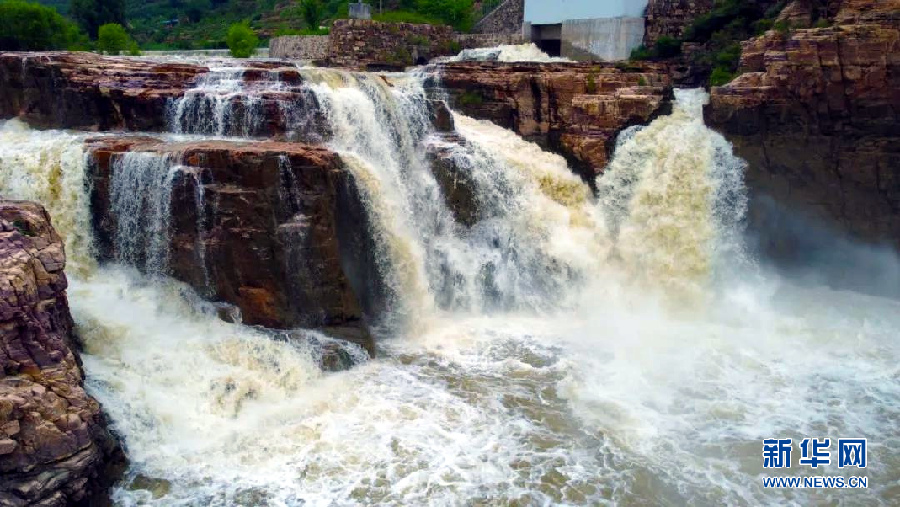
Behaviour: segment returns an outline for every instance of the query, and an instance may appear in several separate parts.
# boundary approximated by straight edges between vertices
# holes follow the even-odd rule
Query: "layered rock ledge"
[[[66,294],[65,257],[62,241],[52,227],[47,212],[39,205],[27,202],[0,200],[0,367],[0,504],[7,506],[41,505],[58,506],[81,504],[104,504],[108,499],[108,488],[122,473],[126,460],[117,441],[110,433],[99,403],[86,393]]]
[[[658,116],[671,112],[672,85],[664,67],[652,64],[625,65],[578,63],[544,63],[456,62],[439,65],[440,85],[448,92],[452,107],[470,116],[491,121],[567,158],[575,170],[591,184],[606,166],[612,153],[618,133],[630,126],[648,123]]]
[[[826,21],[833,26],[798,29],[785,33],[773,31],[744,43],[741,63],[743,74],[726,86],[713,89],[705,114],[708,125],[726,134],[738,154],[750,163],[746,178],[755,198],[767,196],[812,218],[825,220],[860,239],[900,246],[900,67],[900,0],[848,0],[832,2],[836,15]],[[810,22],[811,2],[798,1],[784,11],[793,26]],[[758,206],[754,206],[753,219],[761,223],[773,220]]]
[[[170,130],[173,99],[181,98],[205,76],[210,74],[210,68],[199,65],[155,62],[148,60],[102,56],[91,53],[71,52],[0,53],[0,118],[18,118],[33,126],[43,128],[67,128],[96,131],[122,130],[152,132]],[[253,133],[224,132],[224,134],[275,136],[285,134],[290,122],[283,104],[298,103],[300,108],[308,97],[301,92],[302,79],[295,65],[279,62],[247,61],[240,77],[246,84],[246,93],[228,97],[230,112],[236,123],[247,113],[246,94],[254,93],[253,114],[259,114],[266,119]],[[195,117],[214,114],[214,111],[199,110],[185,112]],[[192,106],[209,109],[216,104],[200,100]],[[268,86],[277,80],[278,86]]]
[[[104,137],[86,141],[91,156],[92,204],[97,243],[102,259],[121,257],[115,237],[123,219],[111,202],[110,187],[116,171],[134,170],[122,158],[127,152],[167,158],[174,174],[169,205],[171,222],[165,241],[168,274],[191,285],[212,300],[230,303],[240,308],[244,323],[275,328],[309,327],[362,329],[362,315],[377,315],[373,300],[366,298],[366,286],[378,279],[373,266],[359,266],[353,246],[367,231],[352,178],[335,152],[299,143],[207,141],[174,143],[147,137]],[[151,251],[157,238],[147,231],[142,251]]]

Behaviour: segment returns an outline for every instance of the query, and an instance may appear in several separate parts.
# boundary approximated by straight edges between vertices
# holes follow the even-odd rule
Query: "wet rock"
[[[0,200],[0,384],[0,505],[60,505],[100,503],[106,501],[108,487],[120,476],[126,460],[117,441],[109,431],[99,404],[85,392],[66,295],[65,256],[61,239],[52,228],[49,217],[42,207],[34,203]]]
[[[475,224],[481,217],[476,184],[470,177],[470,172],[459,165],[453,155],[453,148],[447,142],[460,143],[464,141],[457,136],[447,135],[434,137],[426,146],[426,154],[431,166],[432,172],[441,188],[447,206],[453,214],[457,222],[469,227]]]
[[[745,177],[754,197],[750,215],[757,224],[769,221],[759,199],[770,198],[805,216],[830,223],[862,240],[900,244],[900,69],[900,0],[846,0],[829,3],[829,27],[794,30],[786,34],[773,31],[744,43],[741,63],[743,74],[725,86],[713,89],[705,115],[708,124],[725,134],[734,145],[737,154],[751,163]],[[799,1],[785,10],[787,16],[809,16]]]
[[[163,64],[135,59],[102,56],[90,53],[56,52],[0,53],[0,119],[15,117],[40,128],[74,128],[86,130],[170,131],[170,109],[173,101],[184,96],[210,69],[201,65],[167,63]],[[272,61],[246,61],[242,77],[247,94],[232,97],[228,109],[230,119],[223,134],[277,137],[308,140],[317,140],[329,137],[314,97],[305,90],[302,77],[293,63]],[[199,99],[187,113],[191,118],[215,115],[209,104]],[[244,121],[249,115],[265,119],[257,123]],[[298,127],[296,115],[310,112]],[[253,123],[249,132],[243,132],[243,125]]]
[[[652,64],[572,63],[549,63],[455,62],[440,65],[441,77],[439,85],[448,91],[453,108],[473,117],[489,120],[567,158],[577,172],[591,185],[607,164],[619,132],[630,126],[649,123],[658,115],[669,113],[671,106],[672,90],[666,67]]]
[[[159,130],[165,127],[167,102],[171,98],[179,96],[202,74],[208,71],[206,67],[191,65],[150,63],[132,59],[104,57],[90,53],[49,52],[45,53],[0,53],[0,118],[18,117],[33,125],[48,128],[79,128],[93,130],[129,129],[134,130]]]
[[[345,245],[340,241],[338,219],[341,204],[335,188],[345,172],[341,159],[329,150],[296,143],[211,141],[182,143],[163,143],[158,140],[99,138],[87,141],[91,157],[92,200],[98,248],[103,259],[116,257],[114,234],[119,220],[109,200],[109,184],[115,158],[126,152],[143,152],[170,156],[180,173],[173,179],[166,273],[195,287],[204,297],[237,306],[244,324],[278,328],[361,325],[363,315],[357,293],[351,283],[342,257]],[[358,228],[358,222],[347,227]]]

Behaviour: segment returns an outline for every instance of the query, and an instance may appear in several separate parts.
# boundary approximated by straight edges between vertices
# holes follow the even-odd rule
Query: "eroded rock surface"
[[[35,126],[50,128],[74,128],[94,130],[159,130],[165,127],[167,101],[184,93],[207,68],[202,66],[166,63],[161,64],[131,59],[104,57],[90,53],[49,52],[45,53],[0,53],[0,118],[18,117]]]
[[[0,200],[0,367],[0,505],[18,506],[31,505],[60,506],[76,504],[101,504],[106,503],[108,487],[123,471],[125,460],[117,441],[109,432],[99,404],[85,392],[66,295],[65,256],[62,241],[51,226],[49,217],[42,207],[34,203]]]
[[[339,157],[329,150],[296,143],[206,141],[169,144],[154,138],[137,137],[133,138],[99,138],[87,142],[92,156],[93,205],[95,225],[101,257],[117,257],[115,232],[122,218],[110,201],[110,180],[115,170],[128,170],[129,166],[115,163],[125,152],[140,152],[169,157],[174,171],[170,206],[171,226],[167,233],[167,273],[192,285],[212,299],[238,305],[245,323],[277,328],[301,326],[312,327],[359,325],[363,310],[349,278],[345,273],[337,228],[338,215],[343,211],[336,189],[347,176]]]
[[[708,124],[724,133],[734,144],[736,153],[750,162],[746,180],[756,196],[765,195],[810,217],[827,220],[858,238],[875,242],[887,242],[900,246],[900,55],[900,0],[848,0],[831,2],[826,6],[832,26],[791,30],[788,34],[773,31],[743,44],[742,75],[724,87],[714,88],[705,116]],[[796,24],[809,22],[811,10],[807,2],[796,2],[782,13]],[[763,222],[769,219],[756,210],[754,220]]]
[[[567,63],[510,63],[458,62],[440,65],[440,86],[447,90],[453,108],[473,117],[489,120],[566,157],[577,171],[591,184],[606,165],[612,152],[617,134],[629,126],[648,123],[657,116],[670,112],[671,86],[663,67],[645,63],[630,67],[624,65]]]

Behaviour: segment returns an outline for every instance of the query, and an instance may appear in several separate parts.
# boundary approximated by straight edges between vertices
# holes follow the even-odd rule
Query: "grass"
[[[440,25],[445,24],[441,21],[418,13],[406,11],[390,11],[379,14],[375,14],[372,20],[389,23],[402,23],[419,24]]]

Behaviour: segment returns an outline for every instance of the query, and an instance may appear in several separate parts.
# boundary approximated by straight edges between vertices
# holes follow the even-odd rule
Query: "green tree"
[[[190,22],[195,23],[199,22],[203,17],[204,13],[208,12],[210,8],[210,4],[208,0],[193,0],[187,4],[184,11],[187,18]]]
[[[56,10],[36,4],[16,0],[0,1],[0,50],[22,51],[27,50],[57,50],[61,49],[80,50],[88,49],[89,42],[75,24],[61,16]]]
[[[71,0],[70,5],[70,12],[73,17],[90,37],[95,38],[99,37],[99,27],[105,24],[112,23],[125,24],[125,7],[124,0]]]
[[[247,23],[234,23],[229,29],[226,38],[226,43],[232,56],[238,58],[248,58],[254,54],[258,43],[258,39],[256,35]]]
[[[319,0],[302,0],[300,6],[301,16],[308,29],[315,30],[321,26],[324,14],[323,6]]]
[[[99,26],[97,48],[100,52],[112,55],[117,55],[130,48],[131,44],[130,38],[122,25],[114,23],[110,23]]]

